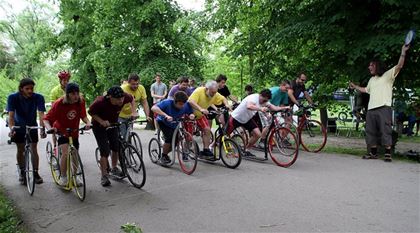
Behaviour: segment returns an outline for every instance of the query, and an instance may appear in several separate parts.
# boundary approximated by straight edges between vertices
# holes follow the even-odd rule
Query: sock
[[[373,148],[371,148],[371,153],[372,155],[376,155],[377,153],[377,148],[375,147]]]
[[[391,154],[391,148],[387,149],[385,147],[385,154]]]

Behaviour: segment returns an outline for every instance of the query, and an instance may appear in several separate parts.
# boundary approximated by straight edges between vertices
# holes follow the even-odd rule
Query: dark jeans
[[[392,146],[392,111],[391,107],[387,106],[383,106],[375,109],[368,110],[366,118],[366,143],[370,146],[375,145]]]

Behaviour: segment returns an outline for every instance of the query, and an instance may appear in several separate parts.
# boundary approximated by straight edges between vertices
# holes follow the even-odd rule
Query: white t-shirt
[[[256,94],[252,94],[243,99],[237,108],[231,114],[234,119],[243,124],[247,123],[250,119],[251,120],[257,111],[249,110],[246,105],[250,102],[255,104],[258,107],[266,107],[270,104],[269,103],[262,105],[260,105],[259,100],[259,95],[257,92]]]

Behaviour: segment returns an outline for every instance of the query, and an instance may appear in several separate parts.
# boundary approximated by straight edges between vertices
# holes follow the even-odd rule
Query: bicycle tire
[[[98,146],[95,150],[95,160],[97,165],[101,170],[100,157],[101,159],[100,151],[99,147]]]
[[[195,171],[197,164],[199,151],[197,149],[198,145],[194,145],[197,144],[193,139],[193,137],[189,132],[183,131],[182,131],[178,136],[177,144],[173,147],[173,150],[176,151],[178,159],[181,169],[185,174],[190,175]]]
[[[242,159],[241,154],[241,150],[239,146],[232,140],[228,138],[224,138],[226,139],[222,139],[224,142],[221,141],[219,144],[219,154],[223,163],[224,163],[226,167],[233,169],[237,168],[240,164]]]
[[[140,155],[136,148],[130,144],[128,144],[122,148],[123,150],[123,157],[121,166],[124,172],[127,176],[131,184],[135,187],[140,189],[144,186],[146,179],[146,172],[144,163],[141,156]]]
[[[73,184],[73,189],[76,195],[79,199],[80,201],[84,201],[86,194],[86,189],[85,176],[82,162],[79,154],[76,148],[71,146],[69,155],[70,153],[71,162],[70,160],[71,172],[71,177]],[[79,182],[83,185],[79,186],[77,184],[77,180],[79,180]]]
[[[249,138],[249,134],[248,130],[247,130],[242,126],[240,126],[235,129],[234,129],[233,133],[237,135],[240,135],[242,138],[244,142],[243,142],[245,146],[248,144]]]
[[[299,146],[299,142],[294,133],[290,129],[286,128],[275,128],[270,131],[265,144],[265,149],[266,155],[269,154],[274,163],[282,167],[289,167],[296,162],[298,156]]]
[[[35,173],[34,164],[34,156],[32,150],[29,148],[28,147],[25,151],[25,176],[27,189],[30,195],[32,196],[34,192],[35,188],[35,182],[34,171]]]
[[[61,175],[60,167],[60,163],[59,158],[53,155],[50,157],[50,161],[51,161],[49,165],[50,165],[50,169],[52,176],[54,182],[58,185],[59,185],[59,179]]]
[[[338,119],[343,122],[347,121],[348,116],[346,112],[339,112],[338,115]]]
[[[327,133],[325,128],[319,121],[315,120],[307,120],[304,124],[300,129],[299,133],[299,137],[300,143],[305,151],[309,152],[313,152],[316,153],[322,150],[326,144],[327,140]]]
[[[149,141],[148,150],[148,151],[151,162],[156,163],[158,162],[161,156],[161,146],[159,141],[157,138],[153,138]]]
[[[246,142],[244,138],[239,134],[234,134],[230,139],[234,141],[240,148],[242,152],[245,151],[246,147]]]
[[[51,162],[51,156],[53,156],[53,150],[52,145],[50,141],[49,140],[46,144],[46,158],[49,165]]]
[[[129,142],[129,143],[135,147],[140,154],[140,155],[143,159],[143,154],[141,140],[139,136],[136,132],[132,131],[131,133],[130,131]]]

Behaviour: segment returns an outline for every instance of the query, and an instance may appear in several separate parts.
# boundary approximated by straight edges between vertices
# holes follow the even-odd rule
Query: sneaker
[[[111,183],[107,176],[105,175],[101,177],[101,185],[104,187],[110,186],[111,184]]]
[[[75,181],[76,179],[76,184],[74,184],[78,187],[84,186],[83,185],[83,184],[82,180],[78,177],[76,177]]]
[[[392,159],[391,154],[385,154],[384,157],[384,161],[387,162],[392,162]]]
[[[188,153],[184,153],[186,152],[182,153],[182,160],[184,161],[188,161],[189,160],[188,156],[189,158]]]
[[[171,161],[168,155],[164,154],[163,153],[160,159],[160,162],[163,164],[169,164]]]
[[[35,183],[38,184],[42,184],[43,182],[43,180],[40,176],[38,172],[36,172],[34,173]]]
[[[261,149],[265,149],[265,142],[261,141],[257,144],[257,148]]]
[[[362,159],[377,159],[378,157],[378,156],[376,153],[375,155],[371,153],[370,153],[366,155],[363,155]]]
[[[200,151],[200,157],[207,159],[212,158],[213,158],[213,154],[209,149],[205,149],[202,151]]]
[[[111,175],[119,177],[123,177],[124,175],[122,171],[117,167],[115,167],[110,170]]]
[[[257,157],[249,151],[246,151],[244,154],[245,157],[252,158]]]
[[[19,181],[21,185],[26,185],[26,179],[24,171],[23,173],[22,171],[19,175]]]
[[[68,182],[68,180],[66,176],[62,176],[61,178],[60,176],[59,183],[61,186],[67,186]]]

